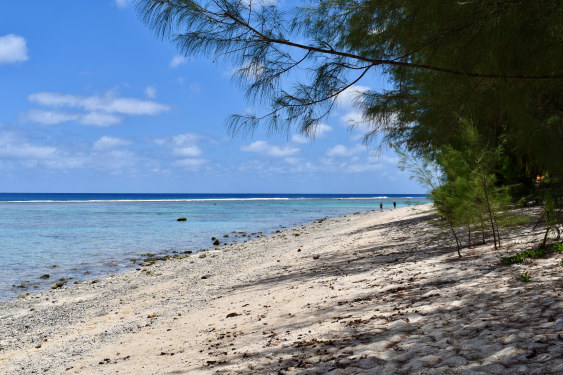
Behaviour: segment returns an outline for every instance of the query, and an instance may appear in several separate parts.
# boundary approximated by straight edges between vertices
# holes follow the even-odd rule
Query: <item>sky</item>
[[[375,153],[375,145],[362,145],[362,131],[350,129],[348,121],[359,116],[347,94],[328,118],[319,126],[313,140],[295,132],[288,134],[269,134],[260,128],[253,134],[229,134],[225,123],[229,115],[249,111],[255,104],[245,99],[244,89],[233,83],[232,73],[236,67],[204,56],[183,56],[170,41],[159,39],[140,19],[131,0],[28,0],[3,2],[0,11],[0,192],[259,193],[423,193],[424,189],[397,168],[398,157],[391,149]],[[381,88],[385,78],[374,76],[358,82],[355,91]]]

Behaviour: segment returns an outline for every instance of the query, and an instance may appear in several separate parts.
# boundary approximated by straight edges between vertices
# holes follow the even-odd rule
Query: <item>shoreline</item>
[[[457,260],[453,250],[432,243],[428,221],[431,217],[429,204],[379,212],[370,211],[315,222],[251,241],[192,254],[188,257],[146,267],[146,271],[133,271],[92,282],[45,292],[0,304],[0,372],[9,374],[46,373],[216,373],[371,373],[417,373],[438,369],[438,373],[507,373],[510,368],[546,373],[562,373],[563,365],[559,332],[563,329],[563,285],[558,258],[536,259],[533,263],[503,267],[497,265],[502,252],[492,252],[487,245],[463,251],[464,258]],[[530,245],[541,233],[528,231],[507,241],[511,253]],[[534,276],[531,283],[518,283],[514,276],[525,268]]]
[[[229,204],[217,206],[223,208],[218,210],[232,218],[219,225],[211,227],[205,224],[206,220],[205,210],[182,212],[185,208],[173,206],[159,207],[151,206],[144,212],[145,206],[141,207],[142,215],[132,220],[124,214],[109,217],[118,228],[112,232],[103,225],[99,232],[87,226],[94,224],[86,222],[84,233],[88,236],[99,236],[94,242],[87,238],[83,241],[76,239],[81,232],[76,232],[72,225],[76,217],[87,215],[95,225],[103,218],[90,209],[76,209],[62,218],[63,228],[51,233],[45,228],[46,235],[33,233],[34,223],[28,225],[33,234],[29,240],[23,231],[6,232],[13,237],[13,249],[7,254],[7,264],[0,271],[3,280],[0,301],[8,301],[29,293],[33,294],[51,289],[53,285],[71,284],[75,282],[87,282],[91,280],[134,270],[143,264],[174,257],[180,257],[188,250],[194,252],[213,247],[211,237],[216,236],[222,244],[243,241],[251,236],[272,234],[283,226],[289,227],[305,225],[323,216],[334,217],[360,210],[373,209],[375,204],[361,204],[362,208],[356,208],[360,203],[356,202],[324,207],[324,212],[316,212],[307,205],[292,203],[282,213],[281,217],[261,213],[258,205],[250,204],[251,209],[256,211],[265,220],[255,223],[242,217],[228,215],[231,209]],[[132,223],[139,220],[160,235],[148,230],[136,235],[137,228]],[[15,220],[21,220],[26,216],[38,217],[35,207],[29,214],[15,215]],[[190,216],[187,224],[177,224],[178,217]],[[251,198],[235,198],[244,200],[270,200],[274,198],[255,198],[253,194]],[[206,207],[215,207],[214,200],[207,199]],[[294,205],[300,210],[294,216],[290,211]],[[139,204],[136,200],[129,203]],[[307,198],[313,201],[318,198]],[[5,228],[10,227],[7,221]]]

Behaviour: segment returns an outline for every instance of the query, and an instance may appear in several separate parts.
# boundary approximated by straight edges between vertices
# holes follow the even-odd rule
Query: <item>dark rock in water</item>
[[[229,234],[226,234],[222,237],[227,238],[229,237]]]
[[[211,240],[214,241],[218,239],[216,237],[212,237]]]
[[[215,239],[213,243],[213,245],[217,246],[220,245],[220,241],[217,239]]]
[[[190,254],[193,252],[191,250],[187,250],[182,253],[186,254]]]
[[[49,274],[45,274],[39,277],[42,279],[49,279],[50,277],[50,275]]]
[[[58,282],[55,282],[51,284],[51,289],[58,289],[62,287],[66,284],[66,281],[62,281]]]
[[[181,217],[176,220],[178,221],[180,222],[181,221],[187,221],[187,218],[183,217]]]

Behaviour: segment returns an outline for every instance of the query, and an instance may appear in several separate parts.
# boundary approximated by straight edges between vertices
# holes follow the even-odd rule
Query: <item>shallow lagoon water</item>
[[[298,226],[321,218],[345,215],[358,211],[379,210],[379,202],[384,203],[384,209],[391,209],[394,200],[398,207],[429,202],[424,195],[321,195],[183,194],[0,194],[0,300],[7,300],[24,293],[48,289],[52,283],[63,277],[71,282],[103,277],[139,266],[130,259],[141,258],[148,253],[160,255],[212,247],[211,237],[217,237],[222,241],[243,241],[247,238],[235,238],[235,232],[259,233],[268,234],[282,227]],[[187,217],[187,222],[177,222],[178,217]],[[50,279],[40,279],[44,274],[50,274]]]

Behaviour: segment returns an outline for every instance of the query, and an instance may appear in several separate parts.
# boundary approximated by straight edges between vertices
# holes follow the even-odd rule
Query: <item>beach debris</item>
[[[301,252],[303,250],[300,248],[298,248],[297,252]]]
[[[50,277],[50,275],[49,274],[45,274],[39,277],[42,279],[49,279]]]
[[[210,275],[205,275],[200,278],[202,279],[208,279],[212,276]]]
[[[177,221],[182,222],[187,221],[187,218],[185,217],[181,217],[177,219]]]
[[[320,257],[320,255],[313,255],[312,259],[313,258],[315,260],[319,259]]]
[[[229,318],[238,316],[241,315],[235,312],[233,312],[228,314],[227,314],[226,318]]]
[[[159,316],[156,314],[150,314],[146,316],[148,317],[146,318],[155,318]]]

